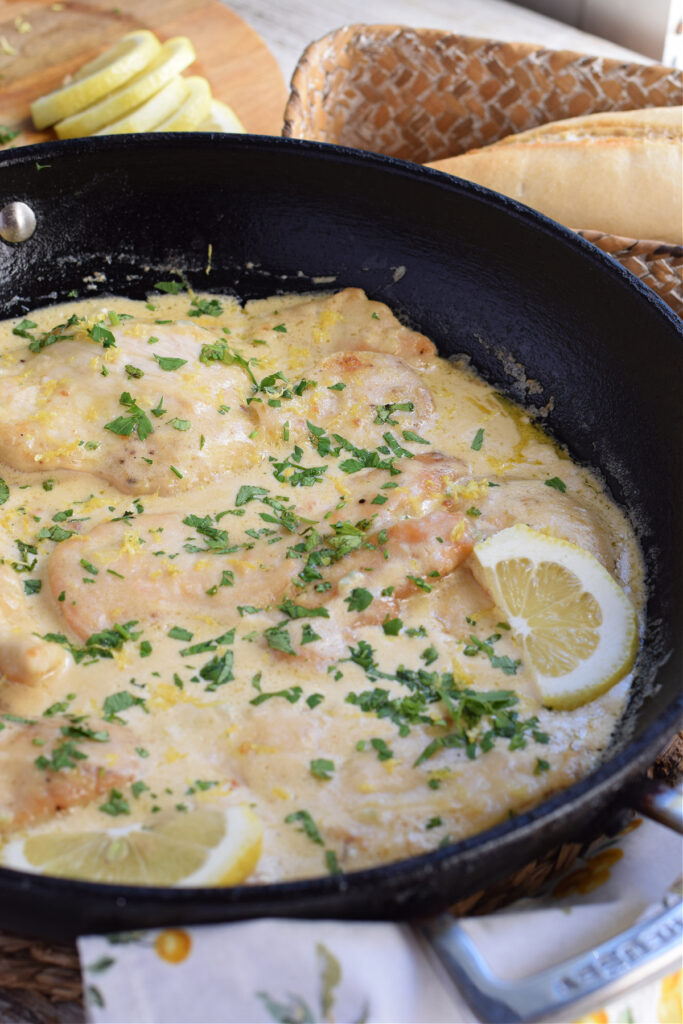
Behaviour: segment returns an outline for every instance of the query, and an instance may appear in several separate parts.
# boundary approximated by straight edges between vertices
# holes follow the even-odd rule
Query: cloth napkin
[[[410,926],[390,923],[262,919],[218,926],[185,926],[79,938],[78,944],[83,972],[88,1019],[99,1024],[188,1024],[192,1022],[310,1024],[325,1022],[364,1024],[477,1024],[478,1020],[419,933]],[[461,921],[494,972],[507,980],[534,973],[591,948],[634,923],[673,891],[681,891],[682,849],[680,837],[656,823],[637,819],[616,839],[603,841],[559,879],[555,878],[538,896],[521,900],[494,914]],[[645,985],[607,1006],[600,1004],[580,1021],[586,1024],[682,1024],[681,970],[665,978]]]

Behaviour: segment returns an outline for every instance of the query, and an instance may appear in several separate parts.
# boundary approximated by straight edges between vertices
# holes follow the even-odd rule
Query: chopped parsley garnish
[[[217,554],[226,554],[233,553],[238,549],[238,545],[230,545],[227,531],[214,526],[209,515],[201,517],[191,514],[182,519],[184,524],[195,529],[204,541],[204,546],[200,546],[192,541],[187,541],[184,545],[185,550],[191,553],[204,552],[209,552]]]
[[[425,580],[420,577],[415,576],[407,573],[407,579],[411,580],[417,587],[427,593],[431,592],[432,588]]]
[[[310,761],[310,773],[316,778],[325,781],[332,779],[335,766],[333,761],[325,758],[321,758]]]
[[[402,430],[402,436],[406,441],[428,445],[430,444],[430,442],[411,430]]]
[[[134,632],[133,627],[138,624],[136,620],[132,620],[124,624],[115,624],[110,628],[103,630],[88,637],[83,646],[79,647],[71,643],[64,634],[56,633],[49,633],[41,635],[41,639],[62,645],[69,651],[77,664],[87,659],[90,664],[98,658],[113,658],[113,651],[121,649],[125,641],[135,641],[141,636],[140,632]]]
[[[316,633],[309,623],[303,623],[302,629],[301,646],[321,639],[320,635]]]
[[[233,351],[225,340],[220,339],[209,345],[202,346],[199,358],[200,362],[207,364],[214,362],[221,362],[227,365],[237,365],[242,367],[246,371],[255,387],[258,387],[258,383],[251,369],[248,361],[242,355],[237,352]]]
[[[179,626],[173,626],[168,632],[167,634],[170,638],[187,642],[191,641],[193,638],[193,633]]]
[[[431,664],[438,659],[439,655],[433,645],[423,651],[420,656],[423,661],[424,659],[426,666]]]
[[[221,654],[217,654],[201,668],[199,674],[202,679],[208,681],[209,685],[205,689],[209,692],[213,692],[219,687],[233,680],[234,676],[233,670],[234,658],[233,651],[228,650]]]
[[[239,490],[235,499],[235,506],[240,507],[257,498],[262,498],[268,494],[268,489],[256,486],[248,485],[242,485]]]
[[[538,775],[542,774],[550,769],[550,765],[548,761],[540,758],[536,758],[536,764],[534,770],[534,774]]]
[[[414,404],[409,401],[386,404],[376,407],[376,415],[373,422],[380,425],[386,423],[393,425],[398,425],[398,420],[390,418],[397,412],[411,412],[414,408]]]
[[[174,371],[187,364],[187,360],[181,358],[160,356],[154,352],[153,357],[163,371]]]
[[[385,672],[378,667],[373,647],[362,639],[356,647],[349,647],[350,657],[342,661],[350,661],[363,669],[369,680],[388,679],[401,684],[411,691],[405,696],[391,696],[388,690],[380,687],[358,693],[352,692],[347,695],[346,701],[379,718],[388,718],[396,725],[401,736],[406,736],[415,723],[425,724],[447,731],[433,739],[417,760],[417,766],[444,748],[463,747],[470,758],[493,748],[496,738],[508,738],[510,750],[524,748],[529,732],[537,742],[547,742],[547,735],[538,731],[538,717],[521,720],[515,708],[519,699],[513,691],[475,691],[470,688],[460,688],[452,672],[428,671],[425,667],[414,671],[402,665],[394,672]],[[440,703],[441,707],[436,709],[437,717],[430,715],[431,707]]]
[[[268,645],[271,649],[283,652],[291,655],[295,654],[287,627],[286,621],[264,630],[264,636]]]
[[[313,486],[319,482],[328,469],[327,465],[307,467],[300,465],[304,452],[298,445],[295,446],[291,455],[279,461],[273,456],[269,457],[272,464],[273,475],[279,482],[286,483],[292,487],[301,486]]]
[[[4,480],[0,477],[0,505],[4,504],[8,500],[10,492],[8,486]]]
[[[346,458],[339,463],[339,469],[348,474],[354,473],[366,468],[378,468],[389,471],[393,475],[397,475],[401,471],[394,466],[394,459],[388,448],[384,447],[383,454],[391,457],[387,458],[381,457],[379,449],[371,451],[366,449],[356,447],[351,441],[338,434],[327,435],[324,429],[316,426],[307,421],[309,432],[309,439],[321,456],[331,455],[337,458],[345,451],[353,457]],[[412,453],[407,453],[407,457],[412,457]]]
[[[471,449],[477,451],[481,450],[483,442],[484,436],[484,428],[479,428],[476,432],[473,439],[471,443]]]
[[[76,768],[78,762],[87,759],[87,755],[77,747],[73,741],[69,740],[64,740],[52,750],[50,759],[43,755],[35,759],[34,763],[39,770],[55,772],[63,770]]]
[[[277,691],[264,691],[259,693],[257,697],[253,698],[249,703],[255,706],[258,706],[268,700],[275,697],[284,699],[291,704],[296,703],[300,698],[303,692],[301,686],[293,686],[289,688]]]
[[[184,283],[175,281],[161,281],[163,282],[158,282],[154,285],[155,289],[168,294],[177,294],[186,289]]]
[[[313,842],[319,845],[324,845],[323,840],[317,827],[312,817],[308,811],[304,810],[299,810],[286,816],[284,820],[286,824],[299,824],[297,831],[304,833]]]
[[[469,638],[470,642],[463,650],[463,654],[470,657],[475,656],[479,651],[488,657],[492,667],[501,669],[505,675],[515,675],[518,668],[522,665],[521,659],[511,659],[508,655],[501,656],[497,655],[492,645],[501,638],[501,634],[492,634],[485,642],[470,634]]]
[[[365,610],[373,601],[373,596],[366,588],[353,588],[349,596],[343,599],[347,604],[349,612]]]
[[[153,426],[146,414],[137,404],[128,391],[120,395],[119,403],[129,410],[129,416],[120,416],[104,425],[104,429],[108,430],[120,436],[130,436],[135,429],[140,440],[145,440],[153,431]]]
[[[217,299],[200,299],[194,296],[191,301],[191,306],[189,312],[189,316],[198,317],[202,315],[207,315],[217,317],[222,314],[223,308]]]
[[[29,332],[38,326],[36,323],[28,319],[24,319],[12,329],[12,334],[31,340],[32,336]]]
[[[380,738],[372,738],[370,741],[371,745],[377,753],[377,756],[380,761],[385,761],[394,757],[393,751],[388,746],[384,740]]]
[[[123,796],[121,792],[114,788],[109,791],[109,797],[106,803],[100,805],[98,809],[103,812],[112,816],[127,815],[131,813],[129,802]]]
[[[87,333],[93,341],[102,344],[104,348],[115,347],[116,342],[113,333],[99,323],[97,323],[87,330]],[[142,375],[142,371],[139,371],[138,375]]]
[[[120,691],[107,697],[103,704],[103,716],[106,721],[114,721],[125,724],[125,720],[118,717],[119,712],[123,711],[135,706],[140,706],[145,708],[145,698],[137,697],[127,691]]]
[[[58,714],[62,714],[68,711],[70,703],[74,700],[76,695],[72,693],[73,694],[68,694],[65,700],[56,702],[49,706],[42,713],[43,717],[53,717]]]
[[[314,617],[329,618],[329,611],[323,606],[310,608],[297,604],[289,598],[285,598],[278,607],[278,610],[287,615],[289,619],[294,619]]]
[[[26,579],[23,583],[25,595],[33,595],[39,593],[42,587],[42,581],[39,579]]]
[[[335,875],[342,874],[342,870],[339,865],[336,852],[330,849],[326,849],[324,854],[325,864],[330,875]]]
[[[4,125],[0,125],[0,145],[3,145],[11,141],[19,135],[19,129],[12,129]]]
[[[544,481],[546,485],[559,491],[562,493],[566,493],[566,485],[562,479],[556,476]]]

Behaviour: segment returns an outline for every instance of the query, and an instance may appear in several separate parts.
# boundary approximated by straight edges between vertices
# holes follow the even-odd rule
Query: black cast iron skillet
[[[401,161],[320,144],[250,136],[160,135],[57,142],[0,154],[0,207],[19,199],[32,207],[38,220],[34,236],[22,244],[0,244],[0,317],[22,315],[35,306],[62,300],[74,289],[79,296],[113,293],[141,297],[172,269],[182,270],[197,289],[228,290],[246,298],[358,285],[436,341],[442,355],[467,352],[480,372],[501,391],[547,412],[546,427],[582,462],[599,469],[615,499],[627,509],[642,541],[651,586],[646,633],[632,706],[608,760],[589,777],[514,820],[444,849],[364,872],[275,885],[206,890],[110,887],[0,870],[0,928],[52,937],[174,923],[222,921],[260,915],[397,918],[436,910],[503,877],[556,844],[601,829],[683,719],[680,672],[681,573],[677,516],[683,502],[676,450],[680,439],[682,323],[644,286],[604,254],[546,218],[489,191]],[[542,388],[526,392],[510,368],[510,354]]]

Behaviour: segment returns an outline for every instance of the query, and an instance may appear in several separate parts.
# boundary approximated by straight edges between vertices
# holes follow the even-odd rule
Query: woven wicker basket
[[[643,65],[514,43],[510,43],[392,25],[376,26],[356,25],[342,28],[309,45],[296,65],[282,135],[349,146],[423,163],[451,156],[550,121],[602,111],[681,104],[683,93],[683,72],[658,65]],[[581,230],[582,235],[625,265],[683,317],[683,247],[655,241],[620,238],[597,231]]]

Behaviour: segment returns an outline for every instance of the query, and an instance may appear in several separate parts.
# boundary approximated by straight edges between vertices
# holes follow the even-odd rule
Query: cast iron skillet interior
[[[646,768],[681,722],[679,622],[681,573],[676,516],[683,503],[675,450],[680,439],[681,323],[646,287],[594,247],[539,214],[489,191],[401,161],[326,145],[268,137],[188,135],[117,137],[50,143],[0,154],[0,207],[13,200],[27,201],[37,215],[37,231],[29,241],[14,246],[0,242],[0,317],[15,316],[67,297],[115,293],[141,298],[173,270],[181,270],[196,289],[234,292],[243,297],[356,286],[389,305],[402,320],[433,338],[443,356],[465,352],[488,381],[532,410],[546,409],[546,427],[582,462],[599,469],[615,499],[626,508],[641,537],[651,585],[646,635],[631,711],[607,761],[589,777],[530,811],[485,833],[435,852],[359,873],[274,885],[207,890],[127,888],[46,878],[0,868],[0,927],[50,937],[165,924],[228,920],[257,915],[392,918],[433,911],[498,880],[556,844],[606,826],[608,811],[626,800],[628,784]],[[538,389],[524,387],[525,379],[541,382]]]

